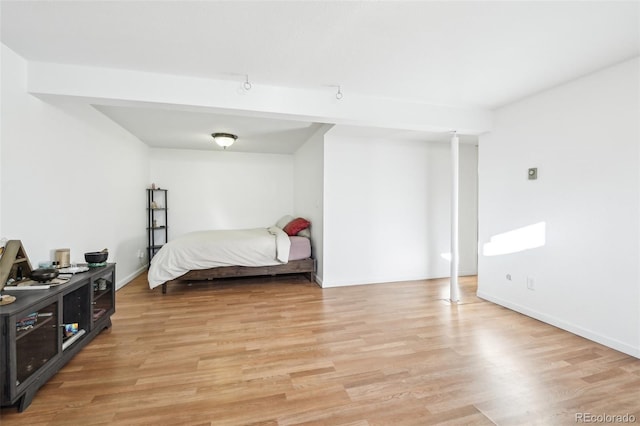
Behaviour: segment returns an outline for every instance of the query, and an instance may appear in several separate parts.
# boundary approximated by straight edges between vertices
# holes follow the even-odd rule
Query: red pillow
[[[298,217],[287,224],[282,230],[290,236],[295,236],[299,232],[309,227],[310,226],[310,222],[303,218]]]

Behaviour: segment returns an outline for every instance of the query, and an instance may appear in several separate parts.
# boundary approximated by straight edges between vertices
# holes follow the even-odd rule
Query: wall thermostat
[[[537,178],[537,168],[529,168],[528,171],[528,179],[531,180],[536,180]]]

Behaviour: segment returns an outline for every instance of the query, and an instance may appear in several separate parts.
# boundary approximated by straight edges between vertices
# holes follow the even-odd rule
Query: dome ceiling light
[[[218,145],[224,149],[225,149],[233,144],[238,137],[238,136],[233,134],[227,133],[212,133],[211,137],[212,136],[214,140]]]

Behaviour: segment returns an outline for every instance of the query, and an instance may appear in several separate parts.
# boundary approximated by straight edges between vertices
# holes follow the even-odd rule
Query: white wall
[[[640,284],[639,280],[640,156],[640,60],[635,59],[542,93],[496,111],[493,132],[481,138],[479,165],[479,241],[482,247],[492,236],[538,222],[546,223],[546,241],[544,246],[516,253],[479,257],[479,296],[633,355],[640,356]],[[527,180],[528,167],[538,167],[539,179],[534,181]],[[534,278],[536,290],[527,290],[526,277]],[[511,282],[505,278],[508,273],[512,276]]]
[[[325,135],[324,206],[324,268],[323,287],[444,277],[449,275],[449,262],[440,255],[450,252],[450,153],[448,144],[401,140],[376,140],[341,136],[334,128]],[[461,216],[460,236],[461,240],[460,269],[466,273],[475,273],[475,251],[477,240],[475,226],[476,210],[475,205],[477,170],[475,159],[477,151],[474,145],[461,145]]]
[[[296,152],[294,156],[294,205],[293,216],[307,218],[311,223],[312,256],[316,259],[316,280],[322,285],[323,277],[323,208],[324,202],[323,197],[324,179],[324,135],[333,125],[324,125],[315,132]]]
[[[150,149],[150,181],[168,191],[169,240],[188,232],[209,229],[240,229],[270,226],[285,214],[293,214],[293,155],[255,154],[220,151],[207,152],[190,150]]]
[[[4,237],[22,240],[34,268],[41,261],[53,259],[52,250],[64,247],[71,248],[71,261],[84,262],[83,253],[108,248],[110,252],[109,261],[117,263],[117,279],[120,286],[143,269],[136,252],[146,247],[144,205],[145,201],[143,189],[148,181],[147,147],[94,109],[70,99],[58,98],[44,101],[27,93],[27,62],[2,44],[2,72],[1,187],[0,228]]]

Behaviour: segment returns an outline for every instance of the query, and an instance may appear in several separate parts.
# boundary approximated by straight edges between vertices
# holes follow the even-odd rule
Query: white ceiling
[[[238,142],[228,149],[239,152],[280,153],[294,153],[322,124],[308,122],[233,115],[210,112],[188,111],[171,109],[95,105],[96,108],[151,147],[158,148],[174,148],[204,150],[217,149],[211,136],[212,131],[237,134],[239,137]]]
[[[358,1],[193,1],[1,1],[2,42],[28,60],[156,72],[161,73],[243,81],[247,73],[253,84],[315,89],[339,84],[346,97],[352,93],[370,96],[452,106],[494,108],[640,54],[640,1],[454,1],[450,2]],[[210,122],[238,129],[258,142],[262,125],[265,132],[304,135],[313,130],[312,123],[296,122],[268,123],[268,119],[241,118],[214,113],[106,106],[99,109],[151,146],[189,146],[197,149],[203,142],[200,132],[211,133]],[[295,146],[284,143],[268,152],[279,152]],[[272,146],[279,135],[262,144]]]

